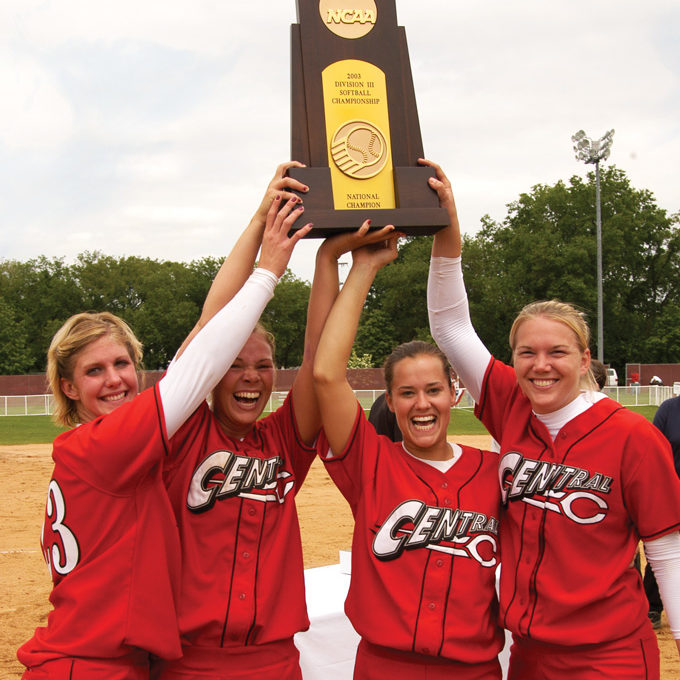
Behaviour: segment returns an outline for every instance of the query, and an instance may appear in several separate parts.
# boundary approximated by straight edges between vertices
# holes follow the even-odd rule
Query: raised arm
[[[451,184],[439,165],[421,158],[420,163],[435,169],[436,177],[429,180],[431,188],[437,192],[441,207],[448,209],[450,224],[436,233],[433,242],[427,293],[430,328],[434,340],[447,357],[470,394],[476,401],[480,399],[482,380],[491,355],[477,335],[471,322],[467,297],[463,280],[461,261],[461,234]]]
[[[369,233],[369,223],[365,222],[358,231],[343,233],[326,239],[317,250],[314,277],[308,305],[303,362],[292,385],[294,411],[297,425],[303,441],[308,444],[313,443],[321,426],[321,417],[314,389],[313,376],[313,369],[318,343],[329,313],[338,295],[339,286],[338,269],[338,260],[344,254],[365,245],[383,241],[395,230],[391,225]]]
[[[331,310],[322,332],[314,363],[314,383],[324,429],[331,448],[334,452],[339,453],[345,448],[352,430],[356,414],[356,399],[346,377],[346,369],[366,296],[379,269],[396,258],[398,233],[393,233],[388,238],[353,251],[353,264],[347,279]]]
[[[262,242],[262,250],[258,266],[238,292],[197,334],[163,377],[159,384],[165,417],[167,434],[170,438],[186,419],[206,397],[231,365],[251,333],[267,303],[271,299],[276,283],[285,270],[295,245],[310,231],[311,225],[307,225],[289,237],[289,232],[297,216],[290,201],[279,211],[280,198],[274,200],[268,214]]]
[[[279,165],[267,187],[261,203],[249,223],[224,261],[215,277],[205,300],[200,318],[180,347],[176,356],[180,355],[198,332],[241,288],[252,272],[253,268],[262,240],[268,213],[273,204],[282,205],[291,200],[293,206],[302,202],[291,190],[306,191],[307,187],[298,181],[285,175],[290,167],[303,167],[301,163],[293,160]]]
[[[419,159],[419,164],[434,168],[437,178],[429,178],[429,185],[438,195],[440,206],[448,211],[450,225],[436,232],[433,239],[432,257],[442,257],[455,258],[461,256],[461,242],[460,227],[454,198],[450,182],[439,165],[426,159]]]

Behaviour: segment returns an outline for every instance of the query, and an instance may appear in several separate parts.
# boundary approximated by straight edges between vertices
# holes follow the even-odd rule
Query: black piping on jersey
[[[290,400],[284,406],[288,409],[294,435],[296,441],[300,447],[307,449],[311,451],[315,451],[315,447],[314,444],[310,445],[306,444],[300,437],[300,434],[298,430],[298,425],[293,406],[293,402],[294,394],[291,394]],[[263,450],[263,442],[260,440],[260,449]],[[299,485],[296,483],[296,494],[299,489]]]
[[[668,526],[666,528],[659,531],[649,536],[641,537],[643,541],[653,540],[657,537],[659,537],[676,530],[680,529],[680,523],[676,523],[676,524]]]
[[[323,458],[324,465],[333,463],[344,460],[353,446],[355,441],[359,434],[359,419],[365,416],[360,411],[361,405],[357,400],[357,407],[355,419],[351,433],[342,453],[340,455],[333,451],[333,456],[329,458]],[[378,454],[375,458],[375,462],[372,475],[367,482],[367,485],[377,478],[377,470],[382,449],[378,448]],[[350,483],[350,486],[356,490],[359,496],[365,492],[363,488],[357,489],[353,477],[347,475],[346,477]],[[352,505],[351,509],[354,517],[356,508]]]
[[[238,552],[238,546],[240,538],[240,533],[239,529],[241,521],[241,517],[243,510],[243,499],[240,499],[240,505],[238,514],[237,527],[235,532],[236,540],[234,547],[232,566],[231,567],[229,581],[229,586],[226,592],[227,606],[225,614],[223,628],[219,646],[223,648],[227,628],[232,597],[233,583],[235,572],[235,565]]]
[[[156,386],[154,386],[154,397],[155,405],[159,423],[162,424],[164,423],[164,413],[159,402],[159,396],[158,392],[159,388]],[[164,432],[164,428],[161,425],[160,432],[162,444],[165,452],[166,459],[169,455],[169,451],[168,444],[166,440],[166,432]]]
[[[412,642],[411,651],[415,653],[415,648],[418,629],[418,624],[420,617],[420,613],[423,602],[423,593],[427,568],[432,557],[429,550],[426,559],[425,569],[423,571],[421,582],[421,589],[417,608],[415,616],[413,636],[412,637]],[[430,491],[433,500],[438,506],[439,500],[436,493],[430,484],[424,479],[420,475],[417,471],[411,468],[413,471],[416,478]],[[410,461],[406,460],[410,467]],[[449,581],[449,591],[450,589],[450,579]]]
[[[207,436],[204,434],[206,430],[204,426],[205,422],[210,416],[210,412],[208,408],[202,409],[200,421],[192,432],[185,434],[181,441],[176,434],[174,438],[174,450],[178,452],[169,463],[168,473],[171,478],[179,468],[181,460],[192,450],[193,442],[202,436],[204,444]]]
[[[343,452],[337,452],[333,451],[333,456],[328,458],[323,459],[324,463],[331,463],[345,459],[353,445],[355,440],[358,436],[359,429],[358,425],[360,417],[363,417],[359,410],[361,406],[357,400],[356,405],[356,415],[354,420],[350,437],[345,445]]]
[[[528,616],[528,622],[526,626],[527,636],[531,638],[531,629],[538,602],[538,593],[536,584],[539,570],[545,555],[545,526],[547,519],[547,509],[543,507],[538,539],[539,539],[538,556],[533,568],[529,583],[530,608],[531,612]],[[549,448],[549,444],[541,437],[534,424],[533,419],[530,419],[529,426],[529,430],[534,437],[544,444],[544,448],[541,453],[538,459],[541,460]],[[529,507],[525,507],[524,516],[524,520]],[[521,628],[521,620],[518,624]]]
[[[510,611],[513,606],[517,594],[518,574],[521,562],[522,555],[524,551],[524,541],[522,537],[520,549],[516,562],[514,578],[514,588],[512,596],[508,605],[506,608],[503,623],[504,628],[508,629],[507,620]],[[530,420],[529,427],[530,433],[544,446],[537,460],[541,460],[549,446],[540,436],[533,426],[533,424]],[[524,503],[524,510],[522,520],[521,532],[523,538],[528,506]],[[501,524],[502,522],[502,513],[501,511]],[[502,526],[500,530],[502,531]],[[502,564],[502,555],[501,562]]]
[[[483,397],[482,401],[478,402],[479,412],[479,416],[478,418],[481,422],[482,418],[482,414],[486,406],[488,389],[487,388],[489,379],[492,372],[495,366],[496,360],[492,355],[491,360],[492,362],[486,371],[483,379],[481,389],[481,393]]]
[[[649,665],[647,660],[647,656],[645,652],[645,648],[642,640],[639,640],[638,643],[640,646],[640,651],[643,662],[645,673],[645,680],[646,680],[650,677],[649,670]],[[652,668],[656,664],[652,660]]]
[[[253,597],[254,597],[254,606],[253,619],[245,640],[245,645],[251,644],[254,642],[251,638],[257,621],[258,609],[257,605],[258,603],[257,595],[259,579],[259,573],[260,557],[263,552],[262,543],[263,539],[265,519],[269,504],[265,504],[262,514],[262,518],[260,528],[258,546],[256,551],[257,557],[257,561],[255,569],[255,577]]]
[[[413,652],[417,651],[415,648],[418,631],[418,625],[420,617],[420,614],[423,603],[423,593],[427,569],[429,567],[429,563],[432,556],[429,550],[426,559],[425,568],[423,571],[421,581],[421,589],[417,608],[415,616],[414,627],[411,650]],[[450,579],[449,581],[449,591],[450,589]]]
[[[254,608],[253,619],[246,635],[245,641],[245,645],[253,644],[252,636],[257,620],[257,592],[260,557],[263,551],[262,547],[265,519],[269,504],[265,503],[262,514],[260,527],[258,535],[258,546],[256,551],[257,557],[257,562],[255,570],[255,579],[253,596],[254,598]],[[261,431],[258,427],[255,432],[258,442],[257,450],[264,452],[264,440],[263,440]],[[291,412],[290,415],[295,424],[294,414],[292,410],[292,401],[289,401],[288,406]],[[299,444],[303,444],[297,435],[297,428],[294,424],[294,428],[295,437]],[[295,494],[299,489],[299,484],[296,477],[295,486]],[[235,560],[238,553],[235,549],[234,556]],[[239,513],[239,523],[240,525],[241,510]],[[240,532],[237,527],[237,535],[240,536]],[[242,498],[241,511],[244,503]],[[225,632],[226,630],[226,619],[225,621]],[[238,443],[236,447],[238,450]]]
[[[234,548],[229,587],[227,594],[228,605],[225,614],[223,629],[219,646],[223,648],[227,630],[231,603],[232,599],[233,583],[236,569],[236,562],[239,551],[239,545],[241,534],[240,527],[245,499],[241,498],[235,532],[236,538]],[[260,526],[258,534],[258,545],[256,550],[258,558],[255,573],[253,598],[254,596],[254,609],[253,618],[245,638],[244,646],[254,643],[251,638],[257,619],[257,583],[259,567],[259,557],[262,551],[263,530],[268,503],[264,503]],[[238,441],[233,441],[235,451],[239,451]],[[263,451],[262,441],[260,440],[259,450]],[[260,437],[259,430],[256,436]]]
[[[448,609],[449,597],[453,582],[453,566],[458,563],[452,554],[450,562],[450,570],[447,589],[443,599],[444,605],[444,613],[442,617],[442,629],[440,633],[440,644],[435,656],[440,657],[445,640],[446,617]],[[420,618],[420,612],[423,605],[423,593],[426,575],[430,561],[435,556],[428,550],[425,566],[422,576],[421,585],[421,592],[416,613],[414,630],[413,634],[411,651],[416,652],[415,648],[418,631],[418,625]],[[464,487],[471,483],[478,473],[482,466],[483,458],[481,450],[475,449],[479,455],[477,467],[472,472],[467,480],[463,481],[458,487],[456,501],[458,507],[460,507],[461,501],[460,496]],[[431,492],[432,496],[438,507],[441,507],[439,499],[437,494],[430,484],[415,470],[413,470],[416,478]]]
[[[461,493],[464,487],[472,481],[477,475],[482,467],[483,459],[483,455],[480,449],[474,449],[478,454],[479,458],[477,467],[469,479],[459,486],[456,501],[459,508],[461,504]],[[449,595],[453,582],[453,570],[455,565],[460,563],[460,560],[457,561],[453,559],[451,561],[451,569],[449,583],[449,587],[447,591],[447,596],[445,600],[445,606],[444,615],[442,620],[444,628],[446,625],[446,618],[448,611]],[[442,641],[438,651],[437,656],[440,656],[444,643],[444,632],[442,629]]]
[[[539,546],[537,559],[529,582],[529,593],[533,603],[531,606],[531,612],[528,623],[526,625],[526,637],[531,639],[531,630],[538,601],[536,584],[539,570],[543,559],[545,555],[545,526],[547,515],[547,509],[543,508],[540,528],[539,533]],[[584,433],[568,447],[559,463],[564,464],[568,456],[576,445],[589,436],[597,429],[604,425],[613,415],[624,407],[619,407],[611,412],[603,419],[594,425],[591,429]],[[545,444],[545,443],[536,430],[532,418],[529,423],[529,429],[532,434]],[[524,531],[524,521],[529,507],[525,507],[522,525],[522,535]],[[506,609],[506,616],[504,620],[504,625],[507,621],[507,616],[512,604],[512,599],[510,604]],[[547,449],[547,446],[541,453],[537,460],[541,460]],[[521,557],[521,551],[517,563],[519,568]]]

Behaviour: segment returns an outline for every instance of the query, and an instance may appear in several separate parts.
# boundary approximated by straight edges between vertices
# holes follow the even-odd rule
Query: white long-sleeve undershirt
[[[652,541],[647,541],[643,543],[645,555],[652,568],[667,615],[673,639],[680,639],[680,532],[674,532]]]
[[[438,346],[446,355],[457,374],[475,401],[479,401],[483,378],[491,355],[478,336],[472,325],[462,271],[461,258],[432,257],[428,279],[427,300],[431,333]],[[656,540],[643,542],[645,553],[654,572],[664,604],[674,639],[680,639],[680,532],[674,532]],[[589,392],[582,393],[572,402],[558,411],[547,414],[535,414],[546,426],[553,440],[564,425],[605,395]]]
[[[159,383],[159,387],[165,418],[167,435],[170,439],[217,384],[233,362],[251,334],[268,301],[272,298],[278,279],[272,272],[259,268],[254,271],[241,289],[196,335],[179,358],[175,358]]]
[[[430,328],[433,338],[438,346],[447,356],[458,376],[474,400],[479,401],[484,374],[491,357],[490,353],[476,333],[470,318],[468,301],[464,284],[460,257],[456,258],[432,257],[428,279],[427,300]]]

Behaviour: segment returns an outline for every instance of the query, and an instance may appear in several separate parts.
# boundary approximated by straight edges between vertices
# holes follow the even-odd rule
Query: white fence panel
[[[41,395],[0,396],[0,415],[8,416],[29,415],[51,415],[53,406],[53,399],[51,394],[43,394]]]
[[[604,393],[625,406],[658,406],[665,400],[674,396],[674,388],[670,386],[629,386],[625,387],[604,387]],[[0,416],[35,415],[51,415],[53,407],[53,399],[51,394],[40,395],[0,396]],[[381,393],[383,389],[368,389],[364,390],[355,390],[355,394],[363,409],[368,413],[372,404]],[[275,410],[281,406],[286,398],[287,391],[272,392],[265,411],[269,412]],[[467,391],[463,389],[455,408],[474,408],[474,402]]]

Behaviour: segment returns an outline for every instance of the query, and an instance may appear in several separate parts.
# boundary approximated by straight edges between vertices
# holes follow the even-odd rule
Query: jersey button
[[[252,507],[248,509],[248,513],[251,517],[252,516],[256,514],[256,510]]]
[[[248,559],[250,557],[250,553],[246,551],[245,550],[242,554],[243,558]]]
[[[447,497],[447,498],[444,499],[444,505],[449,506],[451,505],[451,499]]]
[[[436,566],[441,567],[444,565],[444,561],[442,559],[438,559],[436,562]]]
[[[431,602],[428,604],[428,608],[431,610],[434,610],[436,608],[436,604],[435,602]]]
[[[443,482],[441,486],[442,486],[443,489],[447,489],[448,487],[448,482],[444,481],[446,482]]]
[[[245,600],[246,598],[246,594],[242,592],[242,593],[239,594],[239,599],[241,600]]]

